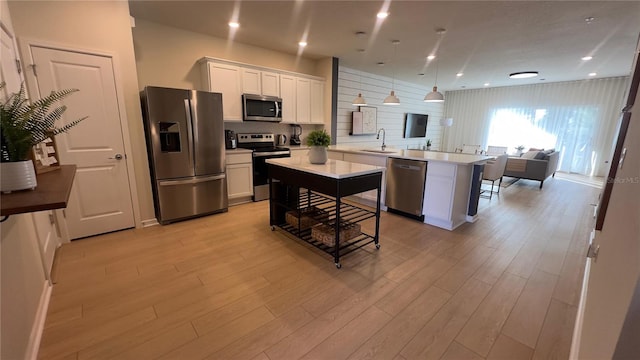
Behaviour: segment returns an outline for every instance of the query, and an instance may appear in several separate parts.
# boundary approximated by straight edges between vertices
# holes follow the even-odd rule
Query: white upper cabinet
[[[205,57],[199,60],[201,65],[203,90],[223,93],[223,115],[225,121],[242,121],[242,93],[278,97],[282,98],[282,122],[294,124],[324,124],[324,80],[309,75],[297,74],[233,62]]]
[[[296,122],[298,123],[307,124],[311,122],[311,104],[310,100],[311,94],[311,80],[304,78],[296,78]]]
[[[282,74],[284,75],[280,75],[280,96],[282,99],[282,123],[296,123],[296,77],[290,75],[286,75]]]
[[[241,70],[242,74],[242,92],[246,94],[253,94],[262,95],[261,91],[262,87],[261,82],[261,71],[254,69],[244,68]]]
[[[273,72],[262,71],[251,68],[242,68],[242,85],[243,93],[280,97],[280,74]]]
[[[310,122],[314,124],[324,124],[324,110],[323,112],[324,104],[324,82],[316,80],[311,80],[310,87],[310,109],[311,113]]]
[[[203,82],[207,91],[222,93],[223,109],[223,117],[225,121],[242,121],[242,104],[241,100],[242,88],[242,69],[238,66],[214,62],[202,62]]]
[[[262,71],[261,75],[262,95],[269,96],[274,96],[281,97],[280,80],[280,74],[274,72],[270,72]]]

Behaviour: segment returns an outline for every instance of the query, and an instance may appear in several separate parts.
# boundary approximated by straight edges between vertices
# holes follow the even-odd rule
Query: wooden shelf
[[[37,176],[37,186],[35,190],[30,190],[18,191],[7,194],[2,193],[0,196],[1,216],[5,216],[24,213],[66,208],[67,206],[76,170],[76,165],[62,165],[59,170],[41,174]]]

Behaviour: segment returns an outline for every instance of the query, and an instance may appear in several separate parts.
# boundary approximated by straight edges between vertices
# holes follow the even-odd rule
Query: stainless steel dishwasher
[[[420,220],[425,219],[422,213],[427,164],[427,162],[422,161],[402,159],[389,157],[387,161],[386,186],[386,193],[385,204],[388,210]]]

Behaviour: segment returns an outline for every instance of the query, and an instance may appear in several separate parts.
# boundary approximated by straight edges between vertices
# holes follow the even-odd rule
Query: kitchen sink
[[[399,151],[395,150],[386,150],[368,149],[362,149],[361,151],[367,152],[378,153],[396,153]]]

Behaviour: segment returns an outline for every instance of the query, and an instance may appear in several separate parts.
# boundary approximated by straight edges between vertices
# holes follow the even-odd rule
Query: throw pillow
[[[529,151],[542,151],[545,149],[541,148],[530,148]]]
[[[545,159],[546,156],[547,158],[547,154],[543,151],[539,151],[534,158],[535,159],[541,160]]]
[[[532,159],[534,159],[539,152],[540,151],[534,150],[530,150],[522,155],[521,158]]]

